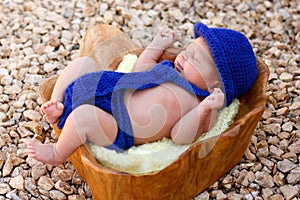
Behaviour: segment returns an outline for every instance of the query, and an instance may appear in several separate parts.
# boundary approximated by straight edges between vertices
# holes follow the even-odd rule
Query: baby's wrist
[[[164,51],[166,48],[164,46],[157,44],[153,43],[155,44],[152,43],[150,44],[146,47],[146,49],[151,50]]]
[[[207,115],[208,114],[212,111],[211,107],[206,104],[205,104],[201,102],[202,103],[198,104],[197,108],[200,114],[201,113],[203,114],[201,115],[206,114]]]

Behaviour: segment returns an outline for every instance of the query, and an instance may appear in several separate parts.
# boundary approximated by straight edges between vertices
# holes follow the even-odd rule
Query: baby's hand
[[[175,42],[177,38],[177,35],[175,31],[170,29],[171,28],[163,28],[159,30],[159,31],[154,38],[152,42],[151,47],[165,49],[167,48]]]
[[[221,89],[217,88],[214,88],[211,94],[207,97],[201,102],[201,106],[205,107],[208,110],[214,110],[219,109],[223,107],[224,103],[225,96]]]

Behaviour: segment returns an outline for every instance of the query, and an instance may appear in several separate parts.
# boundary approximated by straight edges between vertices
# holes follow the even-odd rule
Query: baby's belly
[[[184,115],[199,103],[198,99],[193,95],[180,88],[176,88],[170,87],[173,89],[162,87],[155,87],[157,88],[148,89],[143,91],[139,91],[132,94],[126,94],[124,99],[130,118],[134,136],[135,140],[135,144],[143,144],[141,143],[156,141],[161,139],[164,137],[170,137],[170,134],[173,127],[183,115]]]

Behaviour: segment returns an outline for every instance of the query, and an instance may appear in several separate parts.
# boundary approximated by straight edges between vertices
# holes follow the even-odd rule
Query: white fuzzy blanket
[[[232,123],[234,118],[238,111],[239,107],[239,102],[236,98],[229,106],[220,110],[217,121],[213,128],[208,132],[202,135],[195,143],[187,145],[178,145],[172,142],[172,140],[165,138],[160,141],[145,144],[138,146],[134,146],[124,152],[120,153],[107,149],[103,147],[90,144],[91,151],[99,162],[103,165],[107,167],[126,172],[133,174],[145,174],[158,171],[164,168],[169,165],[173,162],[186,150],[192,145],[200,141],[220,134],[226,130]],[[135,64],[137,57],[134,55],[129,54],[124,56],[123,60],[120,64],[117,71],[130,72]]]

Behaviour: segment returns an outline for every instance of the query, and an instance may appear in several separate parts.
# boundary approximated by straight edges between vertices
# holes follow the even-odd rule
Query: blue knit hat
[[[205,25],[201,23],[196,23],[194,26],[194,32],[195,38],[199,37],[203,37],[208,45],[222,81],[225,92],[226,98],[226,106],[230,105],[233,99],[246,92],[251,88],[255,81],[258,73],[258,70],[256,62],[256,58],[252,49],[252,47],[247,38],[241,33],[233,30],[222,28],[209,28]]]

